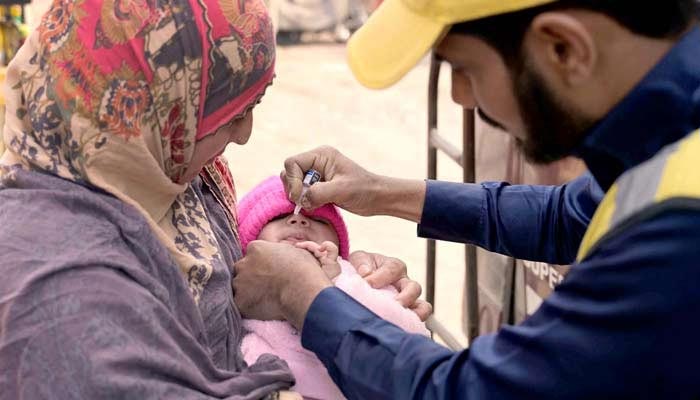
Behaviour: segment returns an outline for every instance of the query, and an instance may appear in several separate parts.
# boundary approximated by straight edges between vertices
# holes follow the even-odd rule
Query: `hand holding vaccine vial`
[[[303,185],[302,190],[298,200],[297,199],[295,210],[294,208],[294,213],[296,216],[300,212],[302,207],[301,205],[302,201],[308,190],[310,186],[319,181],[321,176],[319,172],[315,170],[311,169],[306,172],[302,183]]]

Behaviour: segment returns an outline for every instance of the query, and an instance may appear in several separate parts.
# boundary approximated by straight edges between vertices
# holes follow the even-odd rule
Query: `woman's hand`
[[[329,241],[325,241],[321,244],[311,241],[306,241],[297,243],[296,242],[296,247],[304,249],[312,253],[317,259],[321,265],[322,270],[326,273],[327,277],[332,280],[338,276],[341,272],[341,268],[338,262],[339,250],[336,244]]]
[[[424,300],[419,299],[422,289],[418,283],[408,278],[406,264],[397,258],[389,257],[380,254],[357,251],[350,255],[349,260],[357,270],[373,288],[380,288],[389,285],[393,285],[400,292],[395,299],[406,308],[408,308],[418,315],[423,322],[432,314],[432,305]]]

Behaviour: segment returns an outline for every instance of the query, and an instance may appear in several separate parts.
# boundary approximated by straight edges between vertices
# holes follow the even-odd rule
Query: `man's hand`
[[[349,260],[357,270],[373,288],[380,288],[391,284],[400,292],[395,299],[405,307],[410,309],[417,314],[423,322],[432,314],[432,305],[426,301],[418,299],[423,289],[418,283],[408,278],[406,264],[399,259],[385,256],[380,254],[357,251],[350,255]]]
[[[284,164],[285,170],[281,172],[281,177],[291,201],[297,201],[301,193],[304,174],[308,169],[315,169],[321,173],[322,180],[310,187],[302,201],[302,206],[306,209],[314,209],[329,203],[333,203],[344,209],[359,215],[373,215],[372,206],[375,202],[374,195],[375,190],[380,184],[381,177],[367,171],[332,147],[324,146],[316,149],[287,159]]]
[[[258,241],[254,241],[248,244],[246,256],[235,265],[233,282],[234,300],[244,318],[263,320],[286,320],[300,330],[309,307],[317,295],[324,289],[332,285],[316,259],[307,251],[287,244]]]
[[[308,210],[317,208],[325,204],[332,203],[348,211],[362,216],[381,215],[389,215],[419,223],[422,214],[427,184],[421,180],[409,180],[386,177],[370,173],[332,147],[325,146],[288,158],[284,164],[285,169],[280,175],[290,200],[294,202],[298,200],[302,190],[302,182],[305,172],[311,169],[317,170],[322,176],[321,181],[311,186],[302,200],[301,205]]]

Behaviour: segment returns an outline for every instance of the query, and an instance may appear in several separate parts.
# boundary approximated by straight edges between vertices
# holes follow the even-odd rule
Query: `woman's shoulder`
[[[0,280],[0,298],[14,299],[13,304],[31,304],[33,298],[69,288],[78,291],[104,291],[107,287],[126,296],[122,301],[131,304],[140,301],[134,296],[129,296],[127,292],[135,291],[168,308],[179,307],[189,316],[182,319],[194,320],[195,309],[185,282],[167,250],[158,240],[137,210],[109,195],[58,178],[32,175],[37,173],[23,173],[13,184],[0,187],[0,267],[4,278]],[[29,299],[21,294],[31,294]],[[0,300],[0,309],[5,305]]]
[[[34,172],[21,172],[16,173],[10,185],[5,181],[0,188],[0,227],[0,246],[6,246],[6,242],[19,243],[26,241],[36,252],[53,247],[57,250],[92,245],[106,244],[105,239],[112,237],[111,246],[115,245],[122,229],[142,223],[143,220],[135,210],[117,199],[105,193],[52,176]]]
[[[120,269],[129,268],[145,269],[152,265],[171,262],[167,252],[157,240],[138,211],[110,195],[55,177],[33,172],[19,172],[11,183],[0,185],[0,265],[5,271],[12,270],[79,266],[109,266]]]

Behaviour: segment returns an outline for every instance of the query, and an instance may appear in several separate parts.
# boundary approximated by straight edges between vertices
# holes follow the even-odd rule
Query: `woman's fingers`
[[[399,259],[378,254],[361,251],[356,251],[350,255],[350,260],[353,265],[371,286],[375,288],[381,288],[392,284],[399,292],[395,299],[405,307],[410,309],[414,312],[424,321],[432,314],[432,304],[418,299],[422,292],[422,287],[416,282],[408,278],[406,264]]]
[[[407,278],[403,278],[394,284],[398,291],[399,292],[395,298],[402,305],[407,308],[412,307],[418,300],[422,292],[422,288],[418,283]]]
[[[373,254],[373,258],[375,259],[376,270],[364,278],[373,288],[379,288],[394,284],[407,277],[407,268],[405,263],[397,258],[389,257],[377,254]]]
[[[355,268],[360,276],[365,277],[372,273],[376,268],[375,261],[371,254],[364,251],[356,251],[349,255],[349,261]]]
[[[424,300],[419,299],[409,308],[416,314],[417,314],[421,321],[425,322],[430,316],[433,312],[433,308],[431,304]]]

